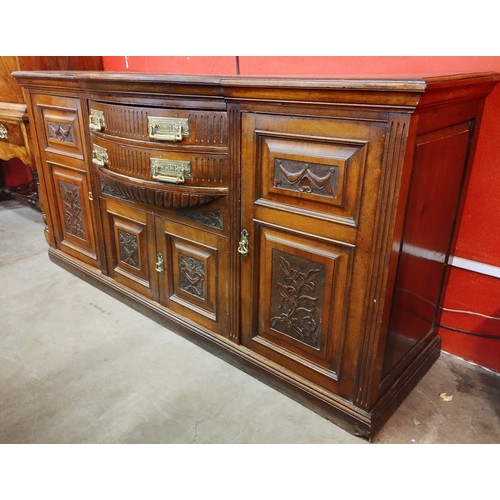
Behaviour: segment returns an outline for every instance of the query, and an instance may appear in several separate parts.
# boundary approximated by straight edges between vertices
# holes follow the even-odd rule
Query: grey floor
[[[240,443],[297,443],[367,444],[270,387],[140,314],[49,261],[40,213],[14,200],[0,202],[0,443]],[[444,353],[374,439],[374,443],[500,443],[500,375]],[[449,402],[440,398],[442,392],[453,396]]]

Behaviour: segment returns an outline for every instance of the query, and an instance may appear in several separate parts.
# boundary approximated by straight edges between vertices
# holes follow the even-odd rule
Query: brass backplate
[[[182,118],[160,117],[148,116],[148,124],[149,138],[162,141],[181,141],[185,137],[189,137],[190,133],[189,126],[189,120]]]
[[[179,184],[183,183],[186,179],[192,179],[191,170],[191,162],[187,161],[173,160],[157,158],[151,158],[150,160],[151,174],[152,178],[158,181]]]

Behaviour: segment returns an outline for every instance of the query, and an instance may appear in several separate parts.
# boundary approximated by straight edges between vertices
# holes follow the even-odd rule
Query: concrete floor
[[[0,202],[0,443],[333,443],[367,444],[268,386],[140,314],[49,261],[40,213],[14,200]],[[500,375],[444,353],[375,438],[373,443],[500,443]],[[444,401],[439,395],[444,392],[453,396],[452,401]]]

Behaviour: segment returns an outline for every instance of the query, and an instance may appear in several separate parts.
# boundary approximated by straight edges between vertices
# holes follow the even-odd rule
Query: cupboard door
[[[257,271],[253,285],[243,276],[243,288],[244,304],[242,308],[242,341],[244,345],[278,363],[326,386],[334,386],[339,379],[342,345],[344,340],[349,274],[351,259],[351,246],[327,243],[311,236],[290,234],[285,228],[268,227],[263,223],[256,223],[252,264]]]
[[[58,223],[54,229],[57,248],[93,266],[97,266],[95,231],[89,196],[90,192],[86,174],[78,170],[53,163],[47,162],[51,184],[51,188],[54,194],[56,214]]]
[[[154,225],[154,216],[141,210],[107,199],[102,199],[102,216],[106,249],[108,272],[109,276],[117,281],[142,295],[154,300],[158,300],[158,281],[156,267],[156,261]]]
[[[366,180],[375,186],[378,179],[384,134],[384,125],[350,119],[247,113],[242,116],[242,208],[241,231],[248,234],[248,254],[241,257],[241,341],[245,346],[267,358],[270,362],[346,397],[351,395],[356,358],[351,332],[358,331],[362,321],[366,263],[360,262],[367,253],[359,250],[364,241],[369,241],[373,228],[371,209],[377,196],[364,197]]]
[[[157,218],[157,248],[164,261],[164,270],[160,278],[160,302],[170,310],[186,319],[215,333],[227,336],[228,314],[228,293],[229,279],[227,239],[223,237],[168,220]]]

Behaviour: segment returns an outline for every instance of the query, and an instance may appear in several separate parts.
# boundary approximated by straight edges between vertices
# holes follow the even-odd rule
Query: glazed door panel
[[[90,202],[90,192],[86,174],[78,170],[53,163],[47,163],[51,184],[51,188],[54,194],[56,215],[58,223],[55,229],[56,246],[65,252],[80,259],[86,264],[97,265],[95,234],[94,225]]]
[[[158,300],[158,280],[155,268],[156,263],[154,218],[151,214],[111,200],[101,199],[102,215],[107,258],[108,274],[118,282],[147,297],[154,300]]]

